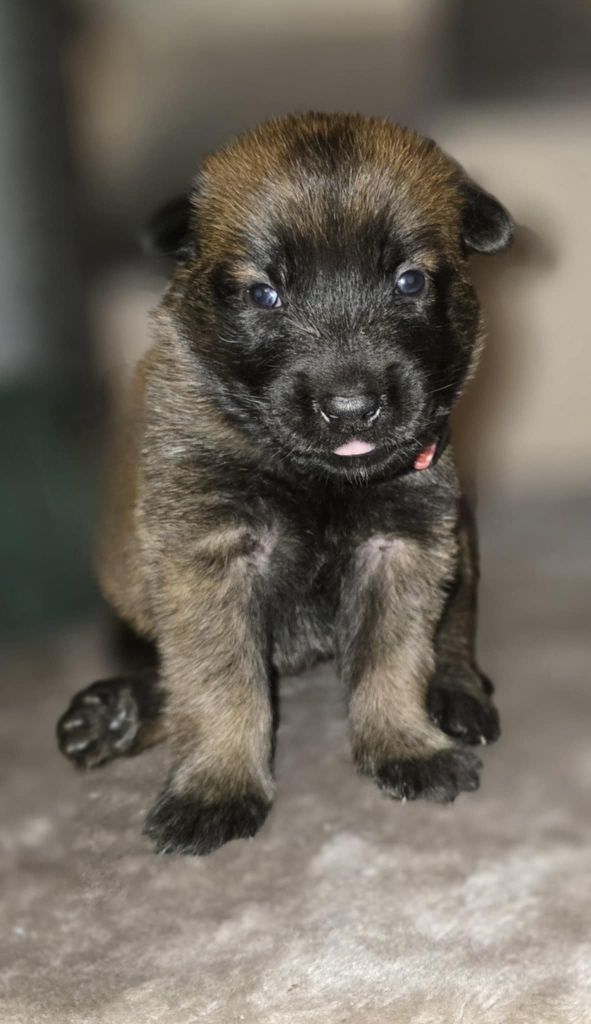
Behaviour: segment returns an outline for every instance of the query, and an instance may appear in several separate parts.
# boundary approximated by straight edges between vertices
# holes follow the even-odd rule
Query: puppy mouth
[[[337,456],[346,458],[367,456],[376,450],[376,445],[372,443],[356,438],[354,438],[334,449],[332,454]],[[436,440],[424,447],[414,459],[412,465],[414,470],[419,471],[426,471],[432,464],[436,454],[438,446],[438,441]]]
[[[369,437],[357,432],[331,439],[324,437],[324,445],[319,445],[317,440],[312,441],[286,430],[285,418],[273,418],[273,435],[280,445],[282,453],[281,460],[308,472],[316,466],[319,471],[346,478],[373,475],[390,472],[397,475],[408,472],[425,472],[435,465],[447,446],[448,436],[448,413],[441,411],[427,424],[411,423],[396,430],[385,432],[383,436],[378,436],[372,431]]]

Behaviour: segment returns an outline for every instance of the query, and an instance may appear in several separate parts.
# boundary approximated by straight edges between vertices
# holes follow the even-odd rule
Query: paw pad
[[[113,758],[129,751],[139,727],[139,721],[137,705],[128,687],[99,682],[78,693],[58,722],[57,735],[59,750],[77,766],[84,768],[95,768]]]

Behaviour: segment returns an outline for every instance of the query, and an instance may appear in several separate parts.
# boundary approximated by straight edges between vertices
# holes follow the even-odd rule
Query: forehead
[[[460,197],[457,168],[433,143],[400,126],[359,116],[311,114],[269,122],[204,161],[195,196],[201,242],[210,259],[270,258],[284,245],[336,248],[389,235],[451,253],[457,249],[459,236]]]

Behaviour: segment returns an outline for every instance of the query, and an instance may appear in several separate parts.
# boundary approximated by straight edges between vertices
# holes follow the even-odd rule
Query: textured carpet
[[[95,627],[89,627],[26,651],[21,647],[2,655],[3,713],[2,918],[0,934],[2,971],[1,1024],[233,1024],[346,1024],[588,1024],[591,1020],[591,709],[589,631],[590,585],[589,502],[559,506],[530,505],[482,515],[484,568],[480,646],[482,663],[496,681],[505,731],[499,745],[486,751],[482,789],[448,807],[393,803],[353,773],[347,751],[341,694],[330,667],[284,683],[277,769],[278,799],[269,821],[256,841],[236,842],[204,860],[153,856],[141,832],[141,820],[158,786],[167,759],[163,750],[79,776],[55,752],[53,725],[69,694],[108,668]]]

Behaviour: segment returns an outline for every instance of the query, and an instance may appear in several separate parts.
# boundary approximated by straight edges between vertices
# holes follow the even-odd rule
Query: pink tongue
[[[375,449],[375,445],[358,439],[353,439],[334,450],[334,454],[340,456],[353,456],[367,454]]]
[[[436,451],[437,444],[434,442],[422,451],[416,458],[414,462],[414,468],[417,470],[425,470],[431,465]]]

